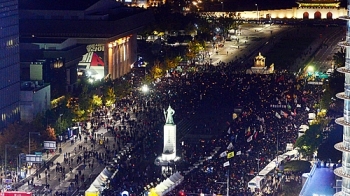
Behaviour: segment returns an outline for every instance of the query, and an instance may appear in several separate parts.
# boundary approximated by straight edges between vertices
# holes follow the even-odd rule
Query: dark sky
[[[255,4],[258,4],[259,9],[282,9],[289,8],[297,6],[296,0],[221,0],[224,2],[225,10],[236,11],[253,10],[257,9],[256,8]],[[99,0],[57,0],[19,0],[19,6],[21,10],[26,8],[33,9],[46,9],[44,8],[53,9],[76,9],[83,10],[90,6]],[[342,4],[341,3],[342,7],[346,7],[346,0],[341,0]],[[328,1],[330,0],[325,0]]]
[[[19,8],[22,9],[37,9],[41,10],[45,9],[52,10],[61,10],[59,9],[66,10],[83,10],[89,7],[98,1],[99,0],[19,0]]]

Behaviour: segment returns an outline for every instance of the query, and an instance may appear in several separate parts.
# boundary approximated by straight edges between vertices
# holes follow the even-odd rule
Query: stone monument
[[[257,56],[254,59],[254,65],[250,68],[246,70],[246,74],[270,74],[274,73],[274,64],[271,64],[270,67],[267,67],[265,64],[265,57],[261,55],[260,51]]]
[[[168,108],[168,109],[164,111],[165,124],[164,127],[164,137],[163,142],[164,140],[162,155],[156,158],[155,163],[157,165],[162,166],[162,173],[168,173],[166,174],[172,173],[173,169],[169,166],[174,166],[175,162],[180,158],[176,156],[176,126],[174,122],[173,115],[175,114],[175,110],[171,108],[170,104]]]

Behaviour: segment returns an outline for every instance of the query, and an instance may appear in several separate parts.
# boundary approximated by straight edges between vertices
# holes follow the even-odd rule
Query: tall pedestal
[[[165,124],[164,127],[164,143],[162,157],[161,156],[162,161],[171,161],[175,160],[176,156],[176,125],[172,124]]]
[[[163,150],[162,154],[156,158],[154,163],[159,166],[161,166],[161,170],[163,175],[165,176],[169,176],[175,172],[176,170],[176,162],[181,158],[176,156],[176,126],[173,119],[173,116],[175,112],[171,107],[169,104],[168,110],[164,110],[165,123],[164,127]]]

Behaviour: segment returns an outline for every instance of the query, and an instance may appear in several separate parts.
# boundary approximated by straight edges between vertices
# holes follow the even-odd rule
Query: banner
[[[232,141],[227,147],[228,150],[232,150],[234,146],[233,147]]]
[[[247,142],[251,142],[253,138],[253,135],[251,135],[247,140]]]
[[[275,116],[279,119],[281,119],[280,113],[279,115],[276,111]]]
[[[228,161],[224,163],[223,166],[226,167],[230,165],[229,161]]]
[[[233,157],[234,157],[234,151],[231,152],[227,154],[227,158],[229,159]]]
[[[225,151],[220,154],[220,158],[228,156],[227,155],[227,151]]]

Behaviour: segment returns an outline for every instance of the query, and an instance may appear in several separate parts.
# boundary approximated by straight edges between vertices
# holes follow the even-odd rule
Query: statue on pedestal
[[[170,104],[167,110],[164,110],[164,115],[166,123],[167,124],[174,124],[173,116],[175,112],[171,107]]]

